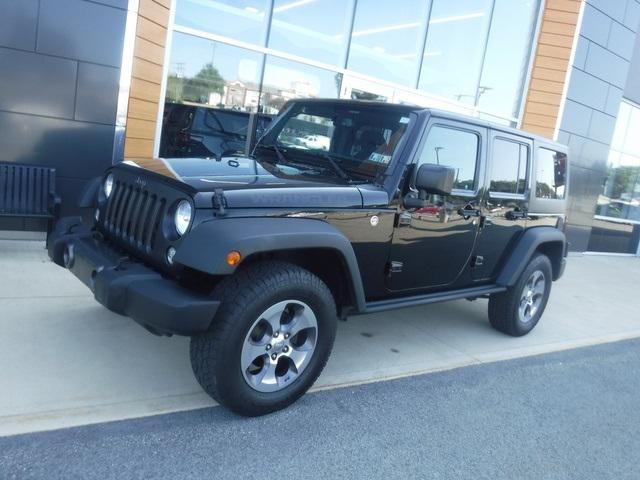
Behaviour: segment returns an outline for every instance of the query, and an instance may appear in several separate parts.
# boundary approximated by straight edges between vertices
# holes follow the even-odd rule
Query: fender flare
[[[566,238],[563,232],[557,228],[542,226],[528,229],[522,235],[518,241],[508,260],[502,269],[499,275],[496,284],[503,286],[510,287],[514,285],[526,267],[536,250],[541,246],[547,244],[561,244],[561,258],[556,260],[561,262],[566,254]],[[557,259],[551,258],[552,263]]]
[[[89,208],[97,206],[98,193],[102,185],[102,177],[98,176],[87,180],[87,182],[84,186],[78,198],[77,205],[80,208]]]
[[[343,258],[349,274],[349,279],[358,311],[364,311],[366,307],[364,289],[356,257],[352,245],[343,233],[327,222],[313,219],[276,217],[255,218],[230,217],[214,219],[201,223],[186,234],[178,247],[174,258],[175,262],[211,275],[231,275],[237,268],[226,263],[226,254],[233,250],[240,252],[243,260],[256,253],[264,253],[287,250],[314,249],[327,249],[335,251]]]

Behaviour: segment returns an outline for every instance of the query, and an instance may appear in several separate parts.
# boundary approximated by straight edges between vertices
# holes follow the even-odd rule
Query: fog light
[[[176,249],[173,247],[169,247],[166,254],[166,260],[169,265],[173,265],[174,261],[174,257],[176,253]]]
[[[239,252],[237,251],[231,251],[226,255],[226,260],[227,264],[231,266],[235,266],[239,264],[241,260],[241,256]]]

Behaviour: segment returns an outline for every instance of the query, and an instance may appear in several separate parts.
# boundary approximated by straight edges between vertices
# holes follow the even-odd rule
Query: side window
[[[529,152],[529,146],[505,139],[499,138],[495,138],[493,143],[492,156],[492,168],[490,180],[490,191],[497,193],[521,195],[525,193]]]
[[[548,199],[565,199],[566,178],[567,158],[566,154],[543,148],[538,149],[536,172],[536,197]]]
[[[441,126],[434,126],[430,130],[425,144],[419,158],[419,164],[428,163],[447,166],[454,168],[456,172],[453,188],[461,190],[474,190],[477,158],[478,152],[479,136],[474,132]]]

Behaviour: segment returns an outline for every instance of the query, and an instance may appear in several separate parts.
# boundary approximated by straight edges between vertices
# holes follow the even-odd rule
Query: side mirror
[[[433,164],[422,164],[419,168],[416,176],[415,185],[418,190],[423,191],[428,194],[446,195],[450,195],[452,190],[455,177],[455,170],[449,167]]]

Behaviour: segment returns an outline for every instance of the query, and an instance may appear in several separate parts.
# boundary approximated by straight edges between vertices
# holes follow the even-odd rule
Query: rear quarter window
[[[537,153],[536,174],[536,197],[544,199],[565,199],[566,189],[567,155],[561,152],[557,152],[546,148],[539,148]]]

